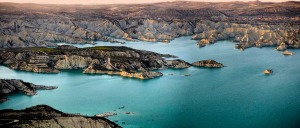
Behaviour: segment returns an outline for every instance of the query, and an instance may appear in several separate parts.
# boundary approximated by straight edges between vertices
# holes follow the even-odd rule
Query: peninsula
[[[7,97],[7,96],[15,93],[19,93],[20,92],[25,94],[26,95],[30,96],[35,95],[37,94],[36,90],[52,90],[57,88],[57,86],[49,86],[35,85],[31,83],[25,82],[21,80],[13,79],[0,79],[0,102],[4,102],[8,100]]]
[[[119,126],[113,122],[112,122],[107,119],[100,117],[92,116],[94,117],[80,115],[78,114],[72,114],[64,113],[46,105],[38,105],[22,110],[16,110],[8,109],[0,110],[0,126],[9,128],[10,127],[43,127],[60,128],[64,127],[73,128],[120,128],[120,126]]]
[[[164,69],[167,68],[187,68],[191,66],[189,63],[179,59],[173,60],[165,60],[165,58],[175,58],[177,57],[172,55],[166,54],[161,54],[153,52],[141,50],[138,50],[122,46],[123,47],[111,46],[99,46],[87,48],[78,48],[73,46],[63,45],[56,48],[45,48],[41,47],[27,48],[12,48],[4,49],[0,50],[0,64],[4,64],[8,66],[13,69],[43,73],[58,73],[62,70],[81,69],[83,70],[83,73],[90,74],[102,74],[117,75],[141,79],[150,79],[164,75],[162,73],[150,70]],[[216,63],[215,61],[212,63]]]

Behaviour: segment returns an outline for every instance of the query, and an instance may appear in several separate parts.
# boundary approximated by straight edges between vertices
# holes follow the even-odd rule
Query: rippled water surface
[[[141,128],[153,128],[184,127],[188,128],[203,127],[215,128],[226,127],[230,128],[235,127],[294,127],[299,126],[300,114],[300,50],[290,50],[296,55],[292,56],[284,56],[280,53],[272,48],[250,48],[242,52],[234,48],[234,44],[229,41],[221,41],[215,44],[201,48],[196,47],[196,41],[189,40],[191,37],[182,37],[175,40],[168,44],[161,43],[139,42],[127,42],[125,46],[162,53],[172,54],[191,63],[198,60],[209,59],[213,59],[227,66],[220,69],[215,69],[197,68],[193,67],[186,69],[176,70],[172,69],[160,70],[165,76],[149,80],[140,80],[107,75],[89,75],[83,74],[79,71],[66,71],[59,74],[42,74],[20,71],[14,71],[4,66],[0,66],[0,78],[10,78],[19,79],[36,84],[58,86],[58,89],[49,91],[39,91],[37,96],[27,96],[19,94],[10,96],[8,101],[0,104],[0,109],[8,108],[21,109],[39,104],[46,104],[65,112],[92,115],[109,111],[118,113],[117,116],[109,117],[112,121],[117,120],[121,126],[130,128],[134,127]],[[274,70],[273,74],[266,76],[262,74],[262,70],[270,68]],[[97,45],[123,45],[104,42],[97,42]],[[125,112],[134,112],[134,115],[126,115]],[[76,45],[79,47],[87,47],[92,45]],[[122,106],[126,107],[123,109],[117,109]],[[189,77],[182,75],[191,74]],[[175,75],[167,75],[171,73]]]

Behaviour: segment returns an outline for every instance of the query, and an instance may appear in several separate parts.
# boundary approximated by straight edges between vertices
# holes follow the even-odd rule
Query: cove
[[[174,40],[167,44],[162,43],[140,42],[126,42],[126,44],[115,44],[104,42],[96,42],[96,45],[117,46],[126,46],[134,48],[175,55],[184,60],[191,63],[198,60],[209,59],[213,59],[224,64],[226,67],[220,69],[192,68],[177,70],[173,69],[159,70],[165,75],[156,79],[146,80],[140,80],[107,75],[87,75],[83,74],[79,71],[67,71],[57,74],[43,74],[12,70],[4,66],[0,66],[0,78],[10,78],[19,79],[36,84],[58,86],[58,89],[49,91],[38,91],[38,95],[33,96],[17,95],[10,96],[8,101],[0,104],[0,109],[10,108],[15,109],[21,109],[39,104],[46,104],[65,112],[74,113],[80,113],[86,115],[92,115],[104,112],[115,112],[119,114],[108,118],[111,120],[118,120],[118,124],[126,128],[142,128],[187,127],[187,128],[204,127],[226,127],[230,128],[235,127],[296,127],[300,117],[300,81],[299,77],[300,71],[299,65],[300,61],[300,50],[290,50],[296,55],[292,56],[284,56],[280,53],[272,48],[249,48],[242,52],[234,48],[234,43],[227,41],[220,41],[215,44],[200,48],[196,47],[196,41],[190,40],[190,37],[182,37]],[[274,69],[274,73],[267,76],[261,73],[263,70],[268,68]],[[133,115],[125,115],[127,111],[136,113]],[[75,45],[79,47],[88,47],[92,45]],[[185,74],[192,74],[189,77],[183,76]],[[126,107],[123,109],[117,109],[122,106]]]

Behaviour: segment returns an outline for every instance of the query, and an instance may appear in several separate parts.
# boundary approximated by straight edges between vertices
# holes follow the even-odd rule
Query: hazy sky
[[[44,3],[53,4],[107,4],[124,3],[142,3],[159,2],[174,1],[176,0],[0,0],[0,2],[9,2],[26,3],[41,3],[46,4]],[[236,0],[189,0],[192,1],[197,1],[214,2],[221,2],[234,1],[238,1]],[[287,0],[260,0],[263,1],[272,2],[276,2],[289,1]],[[238,0],[241,1],[255,1],[253,0]],[[296,1],[300,1],[300,0],[293,0]]]

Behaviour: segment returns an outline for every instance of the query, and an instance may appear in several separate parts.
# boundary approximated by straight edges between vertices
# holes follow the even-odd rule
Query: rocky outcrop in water
[[[55,86],[49,86],[35,85],[31,83],[25,82],[21,80],[11,79],[0,79],[0,89],[1,87],[0,94],[0,102],[3,102],[7,100],[7,96],[16,93],[22,93],[29,96],[35,95],[37,94],[36,90],[50,90],[58,88]]]
[[[118,125],[104,118],[100,117],[95,117],[84,116],[76,114],[70,114],[64,113],[48,106],[46,105],[38,105],[22,110],[14,110],[10,109],[0,110],[0,125],[1,127],[10,128],[19,128],[30,127],[35,128],[40,127],[40,128],[44,127],[59,128],[65,127],[66,128],[121,128]]]
[[[271,69],[267,69],[262,72],[266,75],[268,75],[273,73],[273,70]]]
[[[282,52],[283,55],[288,56],[292,56],[293,54],[293,53],[287,50],[283,51],[285,52]]]
[[[280,44],[276,49],[276,50],[281,51],[283,51],[287,49],[287,47],[286,43],[280,43]]]
[[[220,63],[215,61],[216,60],[201,60],[203,61],[199,61],[192,63],[193,66],[200,67],[215,68],[219,68],[224,67],[224,65]]]
[[[184,61],[184,60],[177,59],[175,60],[168,60],[166,61],[168,66],[168,67],[173,68],[187,68],[191,66],[191,64],[188,64],[190,63]]]
[[[65,46],[61,46],[57,48],[16,48],[4,49],[0,50],[0,59],[2,63],[7,65],[13,69],[28,71],[46,73],[58,73],[62,70],[67,69],[83,69],[83,73],[92,74],[105,74],[120,75],[126,77],[130,77],[142,79],[149,79],[157,77],[163,75],[159,72],[149,71],[152,70],[168,68],[169,66],[164,58],[165,57],[177,57],[171,55],[165,54],[161,54],[152,52],[133,49],[126,47],[100,46],[88,48],[80,48]]]

